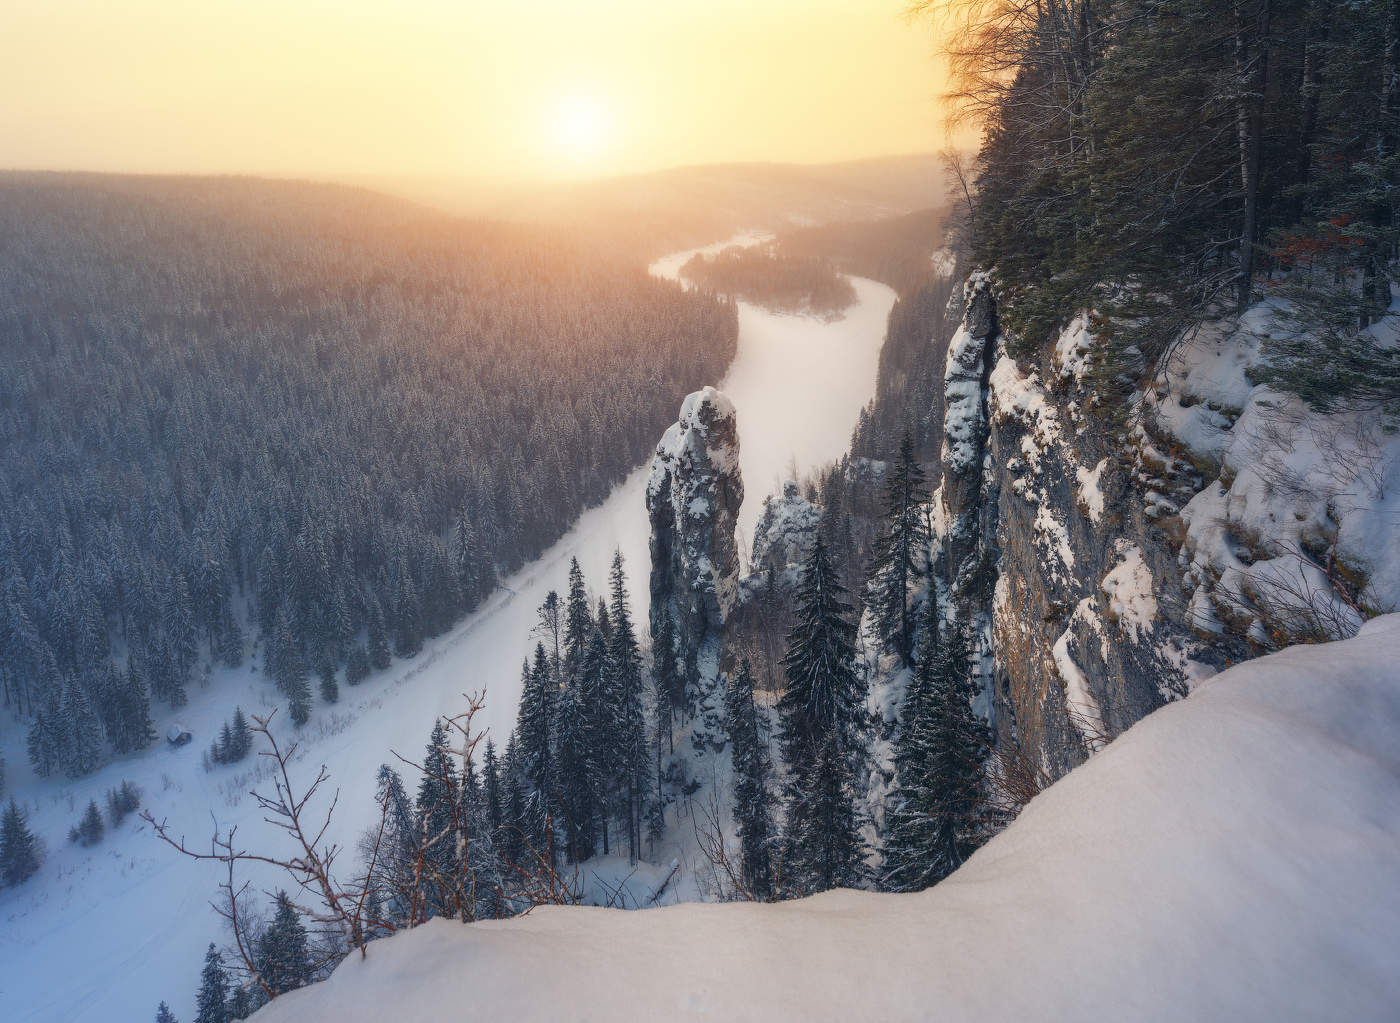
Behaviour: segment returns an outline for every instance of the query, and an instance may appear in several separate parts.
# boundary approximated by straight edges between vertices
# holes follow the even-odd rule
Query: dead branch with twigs
[[[291,840],[293,851],[287,856],[249,849],[238,843],[236,826],[222,832],[216,819],[207,850],[193,845],[146,809],[140,814],[159,839],[189,859],[221,863],[227,872],[213,910],[230,925],[234,950],[249,983],[270,999],[277,993],[259,971],[254,937],[240,904],[251,885],[237,880],[238,866],[260,864],[285,871],[304,898],[290,900],[295,911],[313,924],[318,938],[312,967],[321,974],[353,948],[364,954],[371,939],[419,924],[443,905],[463,921],[478,919],[478,906],[492,906],[494,916],[519,915],[540,904],[570,905],[580,901],[577,867],[572,878],[558,872],[552,842],[538,851],[522,836],[524,853],[519,862],[502,862],[499,875],[483,893],[476,861],[483,854],[496,855],[488,834],[473,836],[475,823],[463,798],[465,779],[481,736],[471,724],[484,703],[481,693],[469,698],[465,712],[442,719],[457,741],[447,750],[454,760],[443,758],[441,776],[434,775],[446,794],[438,805],[420,808],[409,864],[386,865],[384,844],[388,830],[390,799],[387,789],[380,799],[378,822],[361,843],[365,869],[347,882],[337,879],[334,869],[341,847],[326,840],[339,796],[338,789],[321,811],[314,807],[330,779],[324,764],[305,788],[295,785],[290,767],[300,747],[295,741],[284,749],[270,728],[276,712],[253,718],[252,732],[261,738],[273,792],[251,792],[266,821]],[[433,832],[429,824],[438,808],[447,811],[449,823]],[[432,852],[450,846],[452,857],[439,859]],[[386,913],[382,907],[385,895],[398,910]],[[423,775],[427,768],[397,757]],[[554,835],[552,820],[546,834]]]
[[[297,910],[315,923],[336,933],[340,947],[364,950],[364,892],[337,882],[332,871],[341,847],[324,841],[339,797],[338,789],[322,815],[309,812],[313,800],[330,778],[323,764],[314,780],[302,791],[292,783],[289,765],[297,752],[298,742],[283,750],[270,727],[275,711],[263,717],[254,716],[252,731],[270,747],[258,753],[273,765],[274,790],[271,796],[254,790],[252,794],[268,823],[289,837],[296,851],[291,856],[280,856],[243,849],[236,843],[236,827],[222,835],[216,822],[207,853],[191,847],[183,836],[174,837],[165,819],[157,821],[148,809],[140,813],[161,840],[190,859],[220,862],[228,867],[229,879],[224,886],[229,894],[230,910],[225,916],[235,927],[235,939],[242,957],[250,962],[243,946],[247,936],[237,931],[234,864],[257,863],[280,868],[291,877],[298,891],[314,895],[314,902],[293,902]]]

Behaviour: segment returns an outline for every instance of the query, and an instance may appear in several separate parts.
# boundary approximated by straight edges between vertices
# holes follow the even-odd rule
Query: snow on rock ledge
[[[1104,751],[1035,798],[1019,818],[938,888],[910,896],[840,891],[777,905],[687,905],[639,912],[545,907],[517,920],[466,925],[440,920],[370,946],[367,960],[351,955],[328,982],[282,996],[254,1017],[257,1023],[327,1019],[350,1023],[473,1016],[504,1020],[614,1019],[1031,1020],[1392,1020],[1400,991],[1392,953],[1400,938],[1400,797],[1400,615],[1369,622],[1352,641],[1291,649],[1235,667],[1139,722]]]
[[[754,534],[750,572],[755,573],[770,571],[782,573],[790,567],[800,566],[810,553],[819,529],[821,520],[821,511],[800,494],[797,482],[789,480],[784,483],[782,497],[766,497],[763,512]]]
[[[651,624],[654,632],[663,608],[669,607],[675,621],[679,652],[689,672],[694,673],[700,648],[717,637],[735,602],[740,567],[734,528],[745,493],[739,467],[739,448],[736,411],[731,401],[714,387],[706,387],[686,397],[677,422],[668,428],[656,450],[647,487],[646,501],[651,523]]]

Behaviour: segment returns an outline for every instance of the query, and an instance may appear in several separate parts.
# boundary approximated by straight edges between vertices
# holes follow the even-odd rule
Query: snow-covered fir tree
[[[971,707],[976,690],[969,646],[962,630],[955,626],[940,638],[936,599],[930,594],[922,624],[918,658],[901,711],[895,742],[896,784],[886,817],[881,886],[892,891],[918,891],[942,880],[960,866],[982,837],[978,814],[982,793],[983,767],[989,747],[988,732]]]
[[[276,908],[272,920],[257,943],[254,962],[257,972],[274,996],[306,986],[313,980],[314,974],[307,933],[299,915],[285,891],[276,893]]]
[[[520,821],[522,842],[542,855],[553,848],[548,823],[552,818],[558,825],[557,722],[560,692],[554,667],[542,641],[537,643],[532,667],[528,662],[522,668],[522,694],[518,712],[517,734],[519,766],[527,796]]]
[[[725,693],[725,727],[734,767],[734,785],[732,815],[741,844],[741,869],[743,881],[752,899],[765,901],[773,896],[772,848],[776,837],[772,811],[774,799],[771,787],[771,771],[766,740],[754,699],[753,675],[748,660],[744,659]]]
[[[0,877],[6,886],[14,886],[25,882],[37,872],[40,867],[38,841],[29,828],[26,815],[12,796],[0,820]]]
[[[796,595],[795,620],[783,662],[788,685],[778,704],[782,725],[780,738],[788,775],[784,788],[783,885],[792,891],[812,892],[838,885],[855,885],[861,878],[861,865],[865,852],[854,807],[856,770],[865,753],[865,688],[855,667],[855,631],[823,539],[818,536],[806,561]]]
[[[595,783],[594,778],[595,763],[588,742],[588,729],[580,686],[570,685],[562,689],[557,702],[553,731],[556,741],[554,782],[561,819],[555,823],[564,830],[566,854],[570,862],[577,863],[592,856],[594,852]]]
[[[635,863],[640,855],[643,827],[652,798],[651,769],[643,693],[642,661],[628,602],[624,563],[620,551],[614,553],[609,576],[611,633],[608,639],[608,662],[615,723],[613,760],[616,774],[616,786],[627,833],[630,862]]]
[[[461,864],[458,859],[458,825],[460,809],[460,783],[448,745],[446,728],[440,718],[435,722],[426,748],[416,800],[416,830],[420,836],[425,910],[428,915],[450,915],[457,909],[458,879]]]
[[[566,683],[572,680],[580,668],[589,639],[595,627],[590,610],[586,587],[582,571],[575,556],[571,561],[568,577],[568,591],[564,601],[563,618],[563,649],[564,675]]]
[[[929,542],[929,532],[924,507],[929,498],[924,472],[915,457],[912,436],[907,430],[900,444],[898,456],[890,465],[885,482],[882,531],[875,538],[870,576],[871,588],[870,604],[880,638],[906,663],[910,661],[912,650],[913,624],[909,604],[913,589],[924,570]]]
[[[193,1023],[229,1023],[228,1004],[228,980],[222,959],[214,944],[210,943],[207,949],[196,999],[196,1013]]]

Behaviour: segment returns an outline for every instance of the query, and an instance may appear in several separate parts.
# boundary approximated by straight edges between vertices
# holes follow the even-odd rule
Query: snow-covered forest
[[[39,773],[87,774],[106,758],[150,745],[151,700],[178,709],[215,664],[238,668],[256,643],[298,722],[395,656],[410,656],[490,595],[498,577],[535,557],[636,465],[688,387],[719,374],[734,354],[734,307],[660,283],[633,266],[596,260],[547,231],[461,222],[353,189],[244,181],[154,181],[13,174],[0,183],[4,435],[0,442],[0,556],[4,610],[0,650],[5,706],[32,721],[27,754]]]

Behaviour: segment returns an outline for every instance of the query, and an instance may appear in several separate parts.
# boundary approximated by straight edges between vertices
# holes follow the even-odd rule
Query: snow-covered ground
[[[280,997],[254,1018],[260,1023],[474,1017],[493,1020],[656,1019],[971,1020],[1393,1020],[1400,1001],[1400,974],[1394,963],[1400,923],[1400,614],[1370,621],[1351,641],[1291,649],[1237,666],[1141,721],[1102,752],[1033,800],[1023,814],[942,885],[919,895],[888,895],[841,891],[779,905],[685,905],[632,914],[603,909],[538,909],[523,919],[469,925],[438,921],[371,946],[367,960],[349,957],[326,983]]]
[[[204,947],[226,939],[209,904],[220,878],[216,866],[189,862],[162,845],[133,817],[91,850],[67,844],[65,836],[88,802],[126,778],[144,788],[146,806],[196,843],[207,842],[213,826],[238,826],[241,843],[262,847],[273,840],[247,793],[256,759],[205,773],[200,758],[237,702],[249,713],[264,713],[278,701],[271,686],[246,669],[217,675],[207,690],[193,687],[190,706],[157,719],[159,733],[176,718],[193,731],[194,743],[178,750],[159,744],[77,781],[35,779],[24,762],[23,727],[10,721],[0,731],[8,761],[9,790],[29,809],[31,825],[48,845],[48,858],[37,877],[15,890],[0,890],[0,1017],[7,1021],[141,1020],[153,1016],[156,1003],[165,998],[181,1018],[190,1018]],[[354,689],[343,684],[335,707],[318,706],[303,735],[299,777],[308,781],[323,762],[341,793],[331,837],[347,847],[341,865],[350,869],[355,839],[373,817],[374,772],[395,751],[416,762],[436,715],[463,710],[462,693],[487,689],[487,708],[480,723],[503,745],[516,713],[521,659],[530,651],[537,608],[549,588],[564,590],[569,560],[576,555],[591,586],[602,588],[614,549],[621,549],[628,566],[633,609],[642,624],[647,617],[648,526],[643,496],[647,470],[643,467],[618,486],[605,503],[583,514],[570,532],[542,557],[509,579],[487,604],[413,660],[400,662]],[[766,495],[795,463],[799,472],[843,454],[863,404],[872,396],[886,319],[895,295],[882,284],[856,279],[858,302],[837,322],[778,315],[740,303],[738,354],[721,386],[738,408],[742,469],[748,493],[741,516],[745,537],[750,536]],[[651,271],[673,277],[691,251],[657,262]],[[251,880],[267,888],[284,881],[270,873]]]

